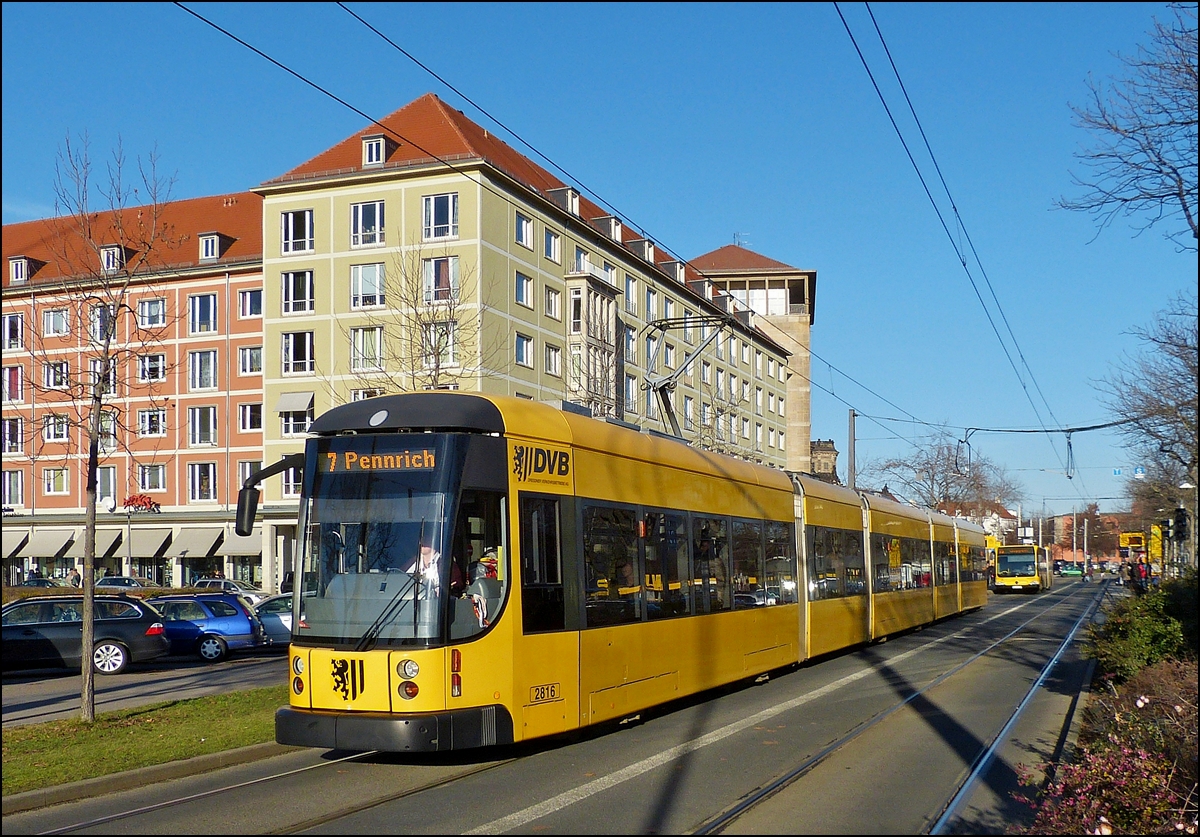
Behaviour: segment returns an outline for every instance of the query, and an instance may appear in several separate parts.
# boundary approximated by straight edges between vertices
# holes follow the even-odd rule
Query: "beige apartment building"
[[[159,519],[178,518],[160,559],[192,524],[224,528],[206,554],[208,570],[221,567],[223,549],[254,553],[223,558],[223,569],[274,590],[294,545],[300,474],[288,473],[264,483],[260,535],[248,544],[233,536],[229,521],[238,483],[253,468],[302,449],[312,417],[344,401],[424,388],[478,391],[576,405],[603,419],[682,437],[688,443],[792,470],[809,471],[808,340],[815,294],[815,271],[794,269],[741,248],[722,248],[687,264],[673,258],[625,220],[608,212],[434,96],[426,95],[246,195],[200,199],[214,214],[186,225],[192,237],[219,232],[235,240],[216,262],[172,265],[155,279],[173,288],[175,377],[169,378],[175,412],[168,415],[172,480]],[[13,523],[37,529],[50,506],[25,502],[44,465],[6,452],[4,469],[22,472],[22,503],[4,502]],[[186,403],[217,405],[214,449],[196,452],[183,417]],[[193,391],[185,362],[196,351],[215,351],[225,373],[214,390]],[[185,301],[212,292],[223,315],[210,335],[186,330]],[[213,499],[193,500],[187,477],[199,457],[213,466]],[[223,199],[255,214],[255,232],[221,232]],[[75,491],[53,507],[64,530],[80,524],[82,503]],[[12,552],[6,525],[4,553],[10,575],[29,567],[32,537]],[[117,508],[136,485],[133,456],[116,477]],[[5,316],[37,282],[10,284],[5,285]],[[258,344],[261,372],[240,375],[239,354]],[[5,256],[10,262],[32,248],[9,230],[4,231]],[[260,315],[240,318],[242,293],[260,293]],[[3,410],[34,424],[33,405],[6,401]],[[23,347],[13,364],[31,368],[36,362]],[[190,568],[178,562],[167,569],[187,581]]]

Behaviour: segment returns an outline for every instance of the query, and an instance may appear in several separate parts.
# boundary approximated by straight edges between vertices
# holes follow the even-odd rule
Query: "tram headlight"
[[[415,682],[409,681],[404,681],[398,688],[398,692],[401,697],[405,699],[412,699],[416,697],[419,691],[419,687]]]
[[[408,680],[415,679],[419,673],[419,667],[417,663],[410,659],[404,659],[397,664],[396,671],[399,676]]]
[[[299,676],[304,674],[305,666],[302,658],[298,656],[293,658],[292,667],[294,673]]]

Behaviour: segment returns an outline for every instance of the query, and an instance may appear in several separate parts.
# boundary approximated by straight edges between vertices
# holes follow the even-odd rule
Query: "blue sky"
[[[1090,216],[1052,208],[1056,197],[1076,194],[1069,175],[1090,137],[1073,125],[1069,103],[1086,103],[1086,78],[1112,76],[1168,9],[1159,3],[1001,4],[876,4],[871,7],[982,264],[968,255],[971,273],[1012,358],[1011,364],[838,16],[840,7],[954,235],[966,248],[864,4],[348,4],[351,8],[566,170],[572,179],[679,257],[691,258],[736,240],[772,259],[819,272],[813,350],[813,371],[813,434],[847,451],[848,402],[857,412],[858,460],[904,454],[929,428],[860,416],[908,418],[962,428],[1078,427],[1107,421],[1095,384],[1139,345],[1128,330],[1148,323],[1175,292],[1195,285],[1196,255],[1177,253],[1156,229],[1139,235],[1121,220],[1098,236]],[[170,3],[3,3],[3,222],[50,216],[55,156],[66,136],[88,133],[94,157],[105,158],[120,138],[131,160],[156,148],[180,198],[245,190],[280,174],[362,128],[364,119]],[[373,117],[385,115],[432,91],[554,171],[459,96],[334,4],[193,4],[187,6]],[[974,433],[973,450],[1004,465],[1025,487],[1024,512],[1067,512],[1095,497],[1103,510],[1122,509],[1124,483],[1137,466],[1110,430],[1073,435],[1076,476],[1067,479],[1064,435]]]

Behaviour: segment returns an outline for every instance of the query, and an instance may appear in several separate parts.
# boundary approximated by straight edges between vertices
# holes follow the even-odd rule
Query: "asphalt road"
[[[95,676],[95,709],[97,713],[122,709],[153,703],[277,685],[287,682],[286,655],[277,650],[234,655],[219,663],[207,664],[192,656],[169,656],[148,664],[132,665],[123,674]],[[2,727],[7,727],[79,716],[80,711],[81,677],[79,673],[55,669],[4,673],[2,689]]]

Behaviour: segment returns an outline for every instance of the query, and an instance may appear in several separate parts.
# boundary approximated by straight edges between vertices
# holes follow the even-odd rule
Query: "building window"
[[[652,335],[645,338],[645,343],[646,371],[653,372],[656,361],[655,352],[657,341]]]
[[[546,363],[545,368],[546,373],[556,376],[561,376],[561,349],[555,346],[545,345],[545,359]]]
[[[217,298],[215,294],[203,294],[189,297],[189,325],[191,334],[211,333],[217,331]]]
[[[314,308],[315,289],[312,271],[295,271],[282,273],[282,310],[284,314],[312,312]]]
[[[626,411],[632,413],[636,412],[637,408],[637,394],[638,386],[636,376],[626,374],[625,379],[624,394]]]
[[[363,139],[363,166],[382,166],[384,159],[385,141],[383,137],[372,137]]]
[[[262,358],[263,350],[261,346],[255,346],[253,347],[243,347],[239,348],[239,367],[241,375],[262,374]]]
[[[664,298],[663,305],[664,312],[663,315],[664,319],[673,319],[674,317],[675,304],[673,299],[668,298]]]
[[[140,382],[145,383],[166,380],[165,354],[138,355],[138,377]]]
[[[143,328],[164,326],[166,322],[166,306],[165,299],[158,298],[140,300],[138,304],[138,325]]]
[[[111,396],[116,394],[118,382],[118,369],[116,360],[100,358],[89,360],[91,385],[99,389],[101,396]]]
[[[750,419],[743,417],[741,421],[741,435],[743,439],[750,439]]]
[[[19,418],[5,418],[0,421],[0,450],[4,453],[20,453],[23,449],[23,420]]]
[[[757,415],[763,415],[763,405],[764,399],[763,397],[764,393],[762,387],[756,387],[755,394],[755,411]]]
[[[281,252],[286,253],[293,253],[309,251],[313,250],[315,246],[313,210],[309,209],[281,213]]]
[[[615,287],[617,286],[615,275],[616,275],[616,268],[612,263],[605,261],[602,269],[605,275],[606,281],[611,285]]]
[[[533,242],[534,238],[534,226],[532,220],[521,213],[517,211],[516,216],[516,225],[515,238],[516,242],[530,249],[534,246]]]
[[[219,256],[219,236],[214,234],[212,235],[200,235],[200,258],[202,261],[209,260],[216,260]]]
[[[352,389],[350,392],[352,401],[359,401],[384,395],[385,391],[381,388],[364,388],[360,389]]]
[[[139,489],[143,491],[162,491],[166,490],[166,472],[165,465],[161,464],[139,465]]]
[[[428,323],[424,327],[423,364],[426,369],[442,368],[448,366],[452,366],[458,364],[457,351],[457,333],[456,322],[452,321]]]
[[[89,323],[89,333],[91,340],[98,343],[112,338],[115,334],[115,317],[112,307],[105,305],[93,305],[90,310]]]
[[[741,346],[741,362],[746,365],[750,364],[749,363],[749,345],[746,341],[742,341]]]
[[[69,493],[69,473],[67,468],[49,468],[43,470],[44,484],[44,493],[48,495],[64,495]]]
[[[315,360],[313,332],[296,332],[282,334],[282,370],[284,374],[311,373],[315,371]]]
[[[294,411],[288,411],[280,413],[281,418],[282,432],[283,436],[292,436],[306,433],[313,418],[313,408],[311,407],[306,410]]]
[[[351,328],[351,370],[355,372],[382,370],[383,327]]]
[[[675,348],[672,344],[664,343],[663,350],[663,359],[664,365],[668,368],[674,368],[675,364]]]
[[[763,371],[763,352],[755,350],[755,377],[761,379]]]
[[[579,246],[576,246],[575,253],[574,272],[579,273],[588,273],[590,266],[590,257],[588,252]]]
[[[515,280],[515,299],[518,304],[528,307],[533,307],[533,302],[532,298],[533,292],[533,282],[532,278],[516,271]]]
[[[656,315],[657,307],[657,293],[654,289],[646,288],[645,295],[645,304],[644,319],[648,321],[653,320]]]
[[[711,363],[707,361],[702,361],[701,370],[701,380],[703,384],[711,384],[711,374],[712,370]]]
[[[691,430],[694,428],[694,399],[690,396],[684,396],[684,429]]]
[[[239,290],[239,313],[241,318],[262,317],[262,289]]]
[[[241,432],[246,432],[262,430],[263,424],[262,403],[239,404],[239,424]]]
[[[457,237],[459,233],[458,224],[458,197],[457,193],[436,195],[423,197],[423,239],[427,241],[432,240]]]
[[[23,506],[23,472],[16,470],[5,470],[0,485],[0,504],[7,506]]]
[[[761,452],[763,449],[763,425],[760,423],[756,423],[755,428],[755,450]]]
[[[376,264],[356,265],[351,266],[351,307],[360,308],[382,306],[385,302],[384,277],[384,266],[381,262]]]
[[[106,246],[101,248],[101,268],[103,273],[108,274],[116,273],[124,267],[125,261],[124,249],[120,246]]]
[[[581,288],[572,288],[570,292],[570,317],[569,330],[571,334],[577,334],[582,333],[583,303]]]
[[[683,317],[684,322],[683,329],[685,342],[691,344],[693,341],[693,335],[692,312],[685,310]]]
[[[558,234],[546,228],[544,239],[544,254],[547,259],[557,264],[561,264],[561,239]]]
[[[351,235],[351,247],[376,246],[384,244],[384,203],[380,201],[352,204]]]
[[[422,265],[424,300],[426,304],[457,299],[459,284],[459,265],[457,256],[443,257],[423,260]]]
[[[561,320],[561,293],[557,290],[546,286],[545,291],[545,315],[553,319]]]
[[[298,468],[290,468],[285,471],[282,476],[283,487],[282,491],[283,497],[299,497],[302,483],[302,469]]]
[[[526,367],[532,367],[533,338],[517,333],[515,341],[515,361],[518,365]]]
[[[116,468],[109,466],[97,468],[97,505],[114,511],[115,498]]]
[[[637,353],[636,330],[630,326],[625,326],[625,362],[633,364],[637,364]]]
[[[55,361],[44,364],[44,378],[45,386],[49,389],[67,389],[69,386],[69,361]]]
[[[23,345],[23,316],[17,313],[3,315],[2,343],[5,350],[20,349]]]
[[[781,395],[777,397],[776,402],[777,415],[781,418],[785,417],[785,397]]]
[[[27,280],[28,270],[28,260],[24,258],[15,258],[10,260],[10,279],[12,284],[19,284],[23,283]]]
[[[138,431],[140,437],[161,437],[166,436],[167,430],[165,409],[138,410]]]
[[[189,501],[211,501],[216,499],[216,463],[190,463],[188,467]]]
[[[625,279],[625,284],[624,305],[626,312],[637,315],[637,280],[630,274],[626,274]]]
[[[210,406],[188,408],[189,434],[188,441],[190,446],[213,446],[217,445],[216,407]]]
[[[43,311],[43,330],[44,336],[64,336],[69,334],[69,323],[68,314],[65,309],[55,309]]]
[[[70,423],[67,415],[55,414],[44,416],[43,439],[48,442],[65,442],[69,440],[69,431]]]
[[[189,387],[191,391],[213,389],[218,386],[217,375],[217,350],[207,350],[189,353]]]
[[[251,460],[249,461],[239,461],[238,466],[238,481],[239,486],[243,485],[251,476],[262,469],[262,460]]]
[[[647,387],[645,391],[645,415],[647,419],[653,419],[657,417],[657,411],[656,394],[653,388]]]
[[[3,377],[2,381],[3,391],[3,400],[13,402],[23,402],[23,367],[17,366],[11,367],[3,367]]]

